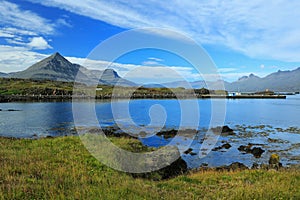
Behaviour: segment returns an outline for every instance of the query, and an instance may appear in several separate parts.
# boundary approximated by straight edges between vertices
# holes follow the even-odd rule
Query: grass
[[[125,173],[116,171],[107,167],[92,157],[82,144],[79,137],[73,136],[68,137],[48,138],[36,140],[0,138],[0,199],[300,199],[300,170],[294,169],[284,169],[280,171],[266,170],[222,171],[211,170],[192,172],[172,179],[160,181],[154,181],[138,178],[134,178],[130,175]],[[114,143],[125,149],[133,150],[137,147],[142,149],[139,142],[133,139],[127,138],[110,138]]]
[[[27,79],[5,78],[0,78],[0,94],[3,95],[34,95],[32,94],[39,95],[39,94],[46,95],[52,95],[54,91],[59,94],[71,94],[73,89],[73,83],[69,82],[63,82],[47,80],[35,80]]]
[[[201,95],[210,93],[213,94],[223,95],[227,94],[226,91],[216,90],[212,90],[210,91],[204,88],[192,90],[190,89],[185,89],[181,87],[169,89],[170,88],[160,88],[128,87],[105,85],[98,85],[98,89],[95,94],[95,88],[92,86],[87,86],[83,84],[76,83],[76,94],[79,95],[83,94],[87,95],[96,95],[97,98],[110,98],[114,94],[113,96],[117,98],[120,97],[129,97],[133,96],[141,98],[173,98],[174,96],[193,97],[192,94],[197,94]],[[18,79],[16,78],[0,78],[0,95],[72,95],[73,91],[74,83],[72,82],[67,82],[47,80]]]

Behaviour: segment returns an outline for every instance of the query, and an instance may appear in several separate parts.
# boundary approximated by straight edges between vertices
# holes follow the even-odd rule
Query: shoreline
[[[195,95],[197,96],[189,95],[184,95],[184,94],[176,96],[172,94],[168,95],[164,95],[148,94],[146,95],[134,94],[131,96],[123,96],[119,95],[113,96],[109,95],[103,96],[98,96],[94,97],[90,96],[75,96],[75,97],[71,95],[0,95],[0,103],[15,102],[38,101],[46,102],[49,101],[70,101],[74,99],[79,100],[88,100],[95,99],[99,100],[104,99],[108,100],[111,99],[117,99],[115,100],[122,99],[165,99],[191,99],[189,98],[195,99],[193,98],[202,99],[286,99],[286,95],[238,95],[234,96],[224,95]]]
[[[283,132],[285,134],[300,135],[300,128],[294,127],[283,128],[273,127],[268,125],[246,126],[237,125],[231,128],[225,125],[226,126],[218,126],[210,129],[211,133],[219,137],[218,141],[209,152],[201,151],[198,147],[193,145],[189,146],[189,149],[179,149],[181,153],[181,157],[185,159],[191,169],[195,169],[199,167],[212,168],[227,167],[237,162],[239,166],[249,168],[260,167],[265,168],[269,158],[272,154],[278,154],[282,159],[282,165],[287,168],[294,165],[299,165],[300,157],[295,154],[295,149],[300,148],[299,144],[294,144],[287,140],[281,139],[273,136],[274,131]],[[164,146],[179,133],[177,129],[171,128],[166,128],[159,131],[152,137],[150,139],[144,138],[146,133],[142,132],[132,135],[124,132],[116,126],[102,127],[104,128],[94,127],[78,127],[68,134],[54,135],[40,135],[34,134],[28,137],[0,136],[0,139],[23,140],[35,140],[52,139],[75,136],[76,138],[86,134],[98,135],[104,133],[106,137],[139,140],[145,148],[159,148]],[[182,141],[192,140],[196,143],[203,144],[206,136],[207,129],[200,129],[198,130],[185,128],[180,131],[180,136]],[[198,157],[198,155],[203,155],[209,153],[215,157],[222,158],[226,158],[227,162],[214,162],[211,160],[193,162],[192,160]],[[253,138],[265,138],[262,140],[253,140]],[[229,153],[236,150],[239,153]],[[286,157],[286,153],[290,153],[290,156]],[[278,144],[282,147],[278,149]],[[79,130],[80,135],[77,134]],[[237,167],[235,165],[231,167]]]

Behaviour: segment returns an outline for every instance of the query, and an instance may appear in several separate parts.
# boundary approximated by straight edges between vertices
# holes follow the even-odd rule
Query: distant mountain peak
[[[103,73],[103,75],[106,75],[111,76],[115,78],[120,78],[120,77],[117,72],[112,69],[105,69]]]
[[[240,81],[248,79],[248,76],[243,76],[239,78],[238,81]]]
[[[61,60],[60,61],[71,63],[69,61],[58,52],[56,52],[44,60],[48,59],[46,60],[59,60],[57,61]]]
[[[55,56],[53,57],[57,56],[64,57],[58,52],[53,53],[51,56]]]
[[[103,71],[95,70],[90,70],[84,67],[77,64],[72,63],[62,56],[59,52],[55,52],[55,53],[48,57],[34,64],[25,70],[11,74],[11,77],[17,78],[30,79],[45,79],[57,81],[76,81],[84,83],[89,84],[99,83],[109,85],[113,85],[117,84],[127,86],[132,86],[136,85],[136,84],[120,77],[117,72],[112,69],[107,69]]]
[[[252,73],[248,76],[243,76],[238,79],[238,81],[243,81],[255,78],[256,79],[261,77],[256,76],[256,75]]]

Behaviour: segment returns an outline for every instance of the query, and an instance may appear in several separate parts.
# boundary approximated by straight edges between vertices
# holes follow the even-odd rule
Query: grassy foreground
[[[0,138],[0,199],[300,199],[300,170],[294,169],[284,169],[280,171],[269,170],[250,170],[230,172],[218,172],[213,170],[194,172],[171,179],[160,181],[154,181],[138,178],[134,178],[128,174],[116,171],[105,166],[91,156],[81,143],[80,138],[73,136],[34,140],[23,139],[19,140],[14,139]],[[113,142],[129,150],[141,145],[137,140],[126,138],[112,138]]]

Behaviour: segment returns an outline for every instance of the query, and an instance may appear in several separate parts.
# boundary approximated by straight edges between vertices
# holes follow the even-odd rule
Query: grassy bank
[[[130,175],[110,169],[99,162],[90,155],[81,143],[80,138],[71,136],[69,137],[49,138],[37,140],[15,139],[0,138],[0,199],[300,199],[300,170],[294,169],[284,169],[280,171],[253,170],[249,170],[230,172],[218,172],[214,170],[192,172],[172,179],[160,181],[154,181],[138,178],[134,178]],[[113,142],[122,147],[129,150],[134,150],[137,148],[142,148],[140,142],[133,139],[125,138],[112,138]]]
[[[202,95],[212,94],[217,95],[224,95],[228,94],[225,91],[215,90],[210,91],[204,88],[200,89],[190,90],[192,89],[185,89],[181,87],[169,89],[167,88],[161,88],[127,87],[107,85],[99,85],[95,95],[95,88],[92,86],[87,86],[83,84],[76,83],[76,91],[75,95],[79,96],[84,95],[90,96],[94,97],[96,94],[96,98],[101,99],[107,99],[112,97],[117,98],[175,98],[176,96],[184,98],[185,97],[193,97],[193,94]],[[14,100],[18,100],[16,96],[41,96],[39,95],[48,96],[54,95],[59,96],[65,96],[64,99],[73,94],[73,89],[74,83],[70,82],[66,82],[47,80],[34,80],[28,79],[6,78],[0,78],[0,95],[9,96],[15,96]]]

